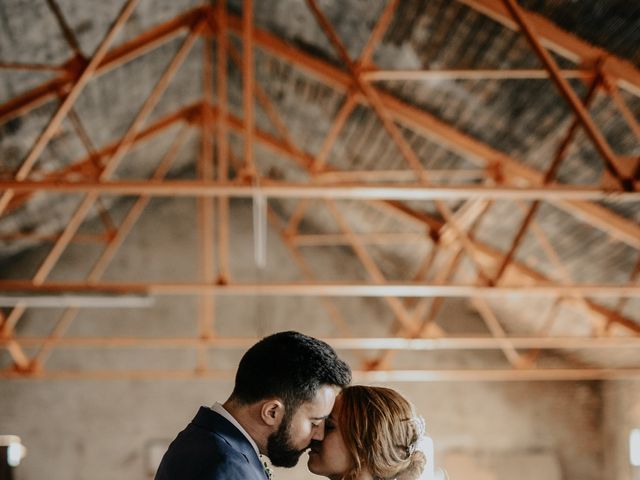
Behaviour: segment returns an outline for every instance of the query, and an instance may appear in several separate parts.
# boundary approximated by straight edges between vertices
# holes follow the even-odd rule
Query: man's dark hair
[[[348,365],[338,357],[333,348],[321,340],[293,331],[287,331],[274,334],[266,337],[250,348],[241,359],[236,376],[234,389],[231,398],[243,404],[250,404],[271,397],[279,397],[283,402],[288,414],[293,413],[300,404],[312,400],[321,386],[328,385],[344,387],[351,382],[351,371]]]

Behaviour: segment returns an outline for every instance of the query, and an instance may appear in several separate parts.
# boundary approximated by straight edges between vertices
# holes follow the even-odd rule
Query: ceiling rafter
[[[543,174],[528,167],[505,154],[464,134],[422,110],[384,93],[379,93],[381,100],[398,121],[416,132],[433,139],[444,146],[485,167],[499,166],[505,179],[521,179],[533,185],[542,185]],[[124,62],[128,61],[169,40],[205,17],[209,22],[214,13],[210,7],[199,7],[145,33],[115,49],[108,55],[95,73],[100,74]],[[353,88],[348,74],[322,60],[316,58],[262,30],[254,27],[254,42],[256,46],[285,59],[312,74],[339,91],[347,91]],[[596,226],[635,248],[640,249],[640,226],[601,206],[581,201],[557,201],[556,206]],[[38,106],[54,97],[53,93],[72,82],[66,77],[52,80],[0,106],[0,123]],[[242,29],[240,20],[234,15],[228,15],[228,27],[238,35]],[[627,68],[615,70],[627,72]]]
[[[139,0],[128,0],[122,8],[113,24],[96,50],[93,56],[81,73],[75,80],[46,127],[41,133],[15,174],[15,179],[18,181],[26,179],[40,155],[84,88],[90,80],[106,55],[111,44],[122,27],[135,8]],[[0,215],[4,210],[14,194],[11,190],[5,190],[0,197]]]
[[[558,65],[538,39],[536,34],[523,12],[515,0],[504,0],[504,4],[508,9],[512,17],[517,23],[521,32],[526,38],[528,42],[549,73],[551,79],[574,112],[575,118],[580,123],[604,161],[606,170],[623,190],[634,190],[633,180],[631,176],[632,172],[624,162],[616,155],[600,130],[593,120],[585,105],[580,100],[575,92],[566,79],[560,74]],[[598,84],[599,71],[590,90],[595,90]]]
[[[312,295],[327,300],[329,296],[379,296],[392,300],[392,309],[401,322],[391,334],[422,335],[432,324],[444,297],[473,297],[493,337],[480,339],[481,348],[502,349],[515,368],[510,370],[428,371],[397,370],[358,372],[364,378],[389,378],[412,381],[481,379],[488,380],[510,380],[627,378],[640,375],[636,369],[560,369],[532,368],[535,354],[522,358],[515,348],[591,348],[600,338],[572,340],[509,336],[482,298],[518,295],[580,300],[586,309],[637,333],[639,324],[584,297],[640,297],[640,286],[633,283],[613,285],[554,283],[514,259],[519,234],[506,254],[479,243],[472,235],[473,227],[487,210],[468,203],[469,211],[456,213],[440,203],[444,221],[394,202],[378,202],[398,215],[400,211],[428,227],[434,243],[433,252],[425,258],[425,275],[439,249],[451,255],[450,269],[429,283],[419,276],[411,282],[389,282],[366,251],[363,241],[336,207],[332,208],[347,243],[353,247],[375,283],[318,282],[306,268],[307,283],[288,284],[244,282],[230,279],[228,267],[228,198],[234,195],[252,196],[257,186],[263,195],[279,196],[288,187],[259,177],[253,154],[254,140],[299,163],[314,180],[333,170],[327,158],[351,112],[359,104],[371,105],[417,175],[418,184],[403,187],[425,193],[426,171],[394,122],[398,122],[487,168],[500,165],[499,187],[466,188],[467,192],[452,192],[455,198],[493,198],[497,196],[543,198],[589,219],[590,225],[616,229],[611,235],[637,247],[640,243],[639,226],[601,206],[567,197],[578,194],[592,199],[609,199],[611,194],[600,189],[578,191],[550,181],[548,173],[537,172],[410,105],[377,89],[365,75],[376,70],[370,59],[399,2],[391,0],[383,11],[359,60],[352,61],[333,29],[312,0],[308,1],[346,63],[347,73],[296,48],[253,26],[251,0],[245,1],[242,19],[226,13],[224,2],[192,10],[107,53],[108,40],[135,2],[128,2],[110,32],[86,66],[76,58],[66,63],[63,75],[0,106],[0,123],[62,94],[60,106],[19,169],[15,181],[0,183],[5,190],[0,203],[0,210],[17,207],[29,197],[16,195],[18,190],[73,189],[87,193],[33,279],[26,281],[0,281],[0,290],[54,295],[65,292],[88,293],[141,292],[162,295],[193,295],[200,296],[199,339],[189,339],[189,345],[197,350],[197,363],[193,371],[70,372],[44,370],[43,365],[52,349],[82,343],[82,339],[68,339],[63,336],[78,310],[68,308],[47,337],[26,339],[16,335],[15,327],[27,305],[20,305],[3,318],[1,343],[11,354],[17,370],[0,371],[0,377],[31,376],[35,378],[184,377],[223,377],[230,372],[215,371],[206,364],[207,346],[215,345],[213,295]],[[197,282],[120,283],[100,281],[102,273],[151,197],[165,187],[177,187],[179,182],[161,182],[180,147],[172,147],[149,182],[112,182],[107,179],[132,146],[181,120],[199,129],[201,136],[197,183],[184,184],[184,195],[199,196],[198,223],[201,257],[205,264]],[[87,142],[88,157],[49,175],[44,181],[31,182],[26,180],[55,128],[72,109],[74,100],[89,79],[141,55],[181,33],[186,29],[188,33],[179,50],[123,136],[109,148],[98,150]],[[313,156],[298,148],[273,106],[254,78],[253,48],[261,48],[296,65],[345,95],[345,100],[329,130],[319,155]],[[138,200],[105,246],[105,250],[85,282],[44,282],[93,206],[104,192],[127,193],[127,183],[137,186]],[[228,114],[226,62],[217,71],[218,106],[213,106],[213,63],[211,42],[204,47],[202,101],[166,117],[143,130],[142,126],[197,38],[216,35],[218,57],[240,61],[243,78],[243,120]],[[483,272],[488,260],[501,266],[493,282],[466,284],[444,284],[455,271],[463,249],[475,262],[481,279],[491,278]],[[349,185],[305,184],[291,196],[335,197]],[[296,258],[293,237],[308,205],[303,199],[280,232]],[[259,100],[281,139],[257,129],[254,120],[254,98]],[[497,281],[508,268],[537,281],[534,285],[499,285]],[[219,196],[218,274],[216,278],[213,226],[214,204],[211,195]],[[230,129],[244,138],[242,161],[235,160],[227,142]],[[243,39],[243,50],[240,56],[226,37],[231,32]],[[365,368],[372,370],[388,365],[391,355],[383,355]],[[456,339],[445,337],[451,348],[474,342],[471,338]],[[24,352],[22,344],[41,347],[31,359]],[[569,73],[552,70],[549,75],[561,84]],[[230,159],[236,166],[235,186],[227,176]],[[528,215],[520,230],[534,229],[533,214]],[[70,176],[82,171],[89,181],[69,182]],[[445,188],[437,186],[430,189],[437,204]],[[132,342],[136,339],[104,339],[103,345]],[[591,74],[579,72],[595,82],[599,73],[592,66]],[[214,174],[214,134],[219,170]],[[353,338],[355,348],[375,349]],[[530,182],[528,191],[517,184],[518,179]],[[77,136],[83,137],[82,122],[75,125]],[[367,184],[361,184],[361,197],[367,198]],[[439,233],[452,230],[446,243]],[[423,297],[412,311],[413,297]],[[428,297],[434,299],[425,318]],[[183,128],[177,138],[182,138],[189,129]],[[624,103],[615,102],[624,114]],[[101,342],[96,339],[86,339],[88,344]],[[414,322],[423,317],[419,330]],[[431,329],[429,334],[447,334]],[[91,161],[93,170],[83,168]],[[560,151],[553,164],[561,161]],[[627,199],[636,200],[631,192]]]
[[[385,108],[391,113],[395,120],[417,133],[433,140],[450,150],[486,168],[498,166],[505,181],[517,183],[523,181],[536,186],[542,185],[544,174],[525,165],[506,154],[490,146],[463,133],[423,110],[383,92],[378,93]],[[272,34],[256,28],[254,41],[257,46],[277,57],[283,58],[340,92],[352,91],[353,83],[348,74],[327,62],[314,57],[272,35]],[[555,205],[585,221],[597,225],[607,233],[635,248],[640,250],[640,225],[625,218],[601,206],[581,201],[557,201]],[[239,30],[237,17],[229,16],[229,27],[237,34]],[[359,101],[363,101],[362,97],[358,96]]]
[[[541,15],[523,9],[527,20],[535,29],[545,47],[579,65],[591,66],[599,59],[606,59],[601,69],[610,77],[623,88],[640,97],[640,70],[630,62],[615,55],[601,48],[595,46],[562,29]],[[491,18],[511,30],[518,30],[518,25],[502,0],[456,0],[457,2],[465,5]]]
[[[156,84],[113,153],[103,167],[98,179],[104,180],[109,177],[134,143],[136,134],[152,110],[173,76],[193,45],[205,23],[201,22],[189,34]],[[95,68],[107,51],[107,47],[133,10],[136,2],[130,1],[126,3],[116,21],[97,50],[92,60],[76,83],[71,92],[78,92],[73,96],[66,97],[32,148],[16,174],[16,180],[21,180],[28,175],[40,153],[50,138],[52,125],[57,126],[72,107],[79,94],[79,90],[86,84]],[[99,193],[94,191],[86,193],[62,232],[32,278],[32,285],[42,285],[58,261],[78,229],[99,197]],[[17,323],[27,309],[25,302],[19,302],[8,314],[2,325],[2,336],[11,335]],[[0,200],[0,214],[13,195],[12,190],[5,190]]]

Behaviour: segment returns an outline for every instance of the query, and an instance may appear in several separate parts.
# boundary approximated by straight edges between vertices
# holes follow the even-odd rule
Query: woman
[[[312,443],[307,466],[311,472],[335,480],[356,480],[379,479],[416,480],[420,478],[426,464],[425,453],[418,447],[424,435],[424,420],[416,415],[411,404],[400,393],[388,388],[368,386],[352,386],[344,389],[337,398],[332,412],[325,424],[325,436],[323,441]]]

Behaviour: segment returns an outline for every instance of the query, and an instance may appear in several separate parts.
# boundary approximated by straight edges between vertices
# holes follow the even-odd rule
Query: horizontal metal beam
[[[496,69],[492,70],[472,69],[467,70],[459,69],[453,69],[451,70],[370,70],[361,72],[362,78],[369,81],[412,80],[478,80],[508,80],[521,79],[525,80],[538,79],[548,79],[550,75],[545,69]],[[594,76],[594,72],[589,70],[562,70],[561,75],[565,78],[577,78],[585,80],[591,79]]]
[[[35,71],[42,71],[49,72],[66,73],[66,70],[64,66],[32,63],[12,62],[0,62],[0,70],[12,70]]]
[[[150,307],[156,302],[153,297],[137,295],[106,295],[98,296],[61,294],[59,295],[39,295],[35,296],[17,295],[0,295],[0,307],[7,307],[19,305],[30,308],[59,308],[72,307],[95,308],[145,308]]]
[[[500,349],[506,341],[515,348],[558,349],[640,349],[640,336],[592,337],[567,336],[557,337],[512,336],[499,338],[482,336],[460,337],[447,337],[433,338],[322,338],[337,350],[394,350],[417,351],[452,350],[491,350]],[[223,338],[169,337],[165,338],[125,337],[63,337],[54,339],[56,347],[71,348],[77,347],[106,348],[183,348],[204,346],[218,349],[245,350],[260,340],[259,338]],[[15,337],[11,339],[0,339],[0,346],[4,346],[13,341],[24,347],[36,347],[50,341],[50,337]]]
[[[325,166],[325,170],[315,173],[314,180],[318,182],[334,183],[345,182],[405,182],[409,183],[415,181],[415,172],[412,170],[331,170]],[[469,181],[485,179],[489,173],[486,169],[455,169],[429,169],[429,177],[432,182],[447,180]]]
[[[224,296],[295,296],[374,297],[468,297],[475,296],[491,298],[517,297],[530,298],[566,296],[599,297],[640,297],[640,284],[607,285],[585,284],[568,285],[551,283],[534,285],[504,286],[450,285],[425,284],[418,282],[400,282],[384,284],[373,284],[346,282],[307,283],[303,282],[289,283],[248,283],[214,284],[190,282],[178,283],[143,282],[131,283],[102,282],[98,283],[64,282],[50,282],[43,284],[34,284],[30,281],[18,280],[0,280],[0,293],[58,293],[63,292],[69,294],[122,294],[179,295],[212,294]]]
[[[570,369],[558,368],[556,369],[470,369],[440,370],[399,370],[353,371],[354,380],[358,382],[395,382],[494,381],[504,382],[521,381],[581,381],[627,379],[640,379],[640,369]],[[22,372],[11,370],[0,371],[0,379],[13,379],[26,378],[48,380],[128,380],[132,379],[167,380],[205,379],[222,380],[233,380],[236,371],[228,370],[196,369],[189,370],[141,370],[42,370]]]
[[[378,233],[354,234],[360,244],[396,245],[419,244],[432,243],[430,237],[424,232],[376,232]],[[342,234],[295,234],[288,236],[292,243],[300,247],[348,245],[351,244],[349,236]]]
[[[477,370],[473,369],[463,370],[399,370],[354,372],[354,377],[357,381],[372,382],[427,382],[450,381],[545,381],[580,381],[599,380],[632,379],[640,378],[640,369],[537,369],[487,369]]]
[[[362,200],[438,200],[466,199],[523,200],[588,200],[628,202],[640,202],[640,192],[607,191],[595,188],[574,186],[524,187],[497,186],[491,187],[472,185],[438,185],[422,186],[418,184],[401,185],[395,184],[362,184],[292,183],[261,179],[260,188],[250,184],[240,185],[236,182],[223,182],[192,180],[168,180],[164,181],[148,180],[88,181],[64,181],[60,180],[38,181],[0,181],[0,190],[12,190],[18,192],[30,192],[41,191],[71,193],[91,193],[122,195],[141,195],[175,197],[227,197],[250,198],[259,195],[269,198],[318,198]],[[636,182],[640,188],[640,182]]]

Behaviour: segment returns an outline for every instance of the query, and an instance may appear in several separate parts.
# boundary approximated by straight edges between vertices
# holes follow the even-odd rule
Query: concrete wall
[[[629,449],[629,436],[632,429],[640,427],[640,381],[613,381],[604,383],[603,392],[603,414],[605,465],[606,478],[614,478],[618,480],[640,480],[640,467],[634,467],[630,466]]]
[[[18,480],[52,479],[146,479],[145,464],[149,449],[158,442],[168,442],[191,418],[199,406],[225,399],[232,387],[229,381],[198,380],[6,381],[0,383],[0,434],[15,434],[21,436],[30,453],[18,470]],[[438,463],[448,468],[455,480],[502,480],[525,468],[547,473],[546,479],[587,480],[603,479],[600,386],[594,383],[467,383],[392,384],[407,395],[424,415],[436,445]],[[107,273],[107,278],[132,280],[177,278],[186,280],[197,272],[194,202],[190,200],[153,202]],[[220,335],[261,335],[291,327],[318,336],[340,335],[315,299],[272,298],[242,299],[226,298],[217,303],[216,326]],[[70,329],[68,335],[193,335],[197,330],[197,302],[191,299],[171,298],[161,300],[149,310],[93,310],[83,312]],[[196,352],[185,350],[69,349],[53,352],[48,368],[192,368],[195,364]],[[235,279],[260,278],[296,279],[300,276],[274,231],[270,232],[267,272],[258,271],[252,260],[251,211],[247,203],[235,203],[232,212],[232,269]],[[391,316],[379,300],[341,300],[339,306],[355,335],[383,335],[390,324]],[[322,279],[355,278],[362,274],[354,257],[344,248],[321,250],[307,258]],[[98,252],[85,245],[71,247],[51,277],[55,278],[79,279]],[[473,355],[452,360],[444,355],[398,359],[403,364],[415,363],[424,368],[437,368],[455,363],[480,367],[492,364],[493,358]],[[42,257],[43,251],[35,251],[0,269],[5,278],[29,275]],[[52,312],[32,312],[19,325],[21,334],[43,334],[53,325]],[[214,368],[234,368],[242,352],[209,352],[209,365]],[[311,478],[302,465],[292,471],[276,471],[276,479]],[[454,313],[472,322],[468,308],[452,309]],[[344,354],[357,368],[355,357]]]
[[[0,425],[3,433],[19,434],[29,450],[28,456],[18,470],[18,480],[38,479],[101,480],[120,478],[144,480],[147,450],[155,441],[167,442],[185,426],[200,405],[226,399],[232,383],[206,380],[177,381],[45,381],[35,382],[19,381],[5,382],[2,386],[3,395],[0,401]],[[407,394],[424,414],[436,443],[438,464],[447,468],[453,479],[504,480],[499,472],[510,460],[513,464],[511,471],[522,471],[523,466],[537,465],[548,470],[549,458],[554,459],[563,474],[560,478],[568,480],[614,478],[602,476],[599,468],[601,445],[597,426],[593,424],[593,400],[596,395],[590,387],[581,385],[539,384],[533,386],[524,384],[465,384],[392,385]],[[293,471],[276,470],[276,479],[311,479],[303,463]],[[550,476],[545,476],[545,480],[556,480]]]

